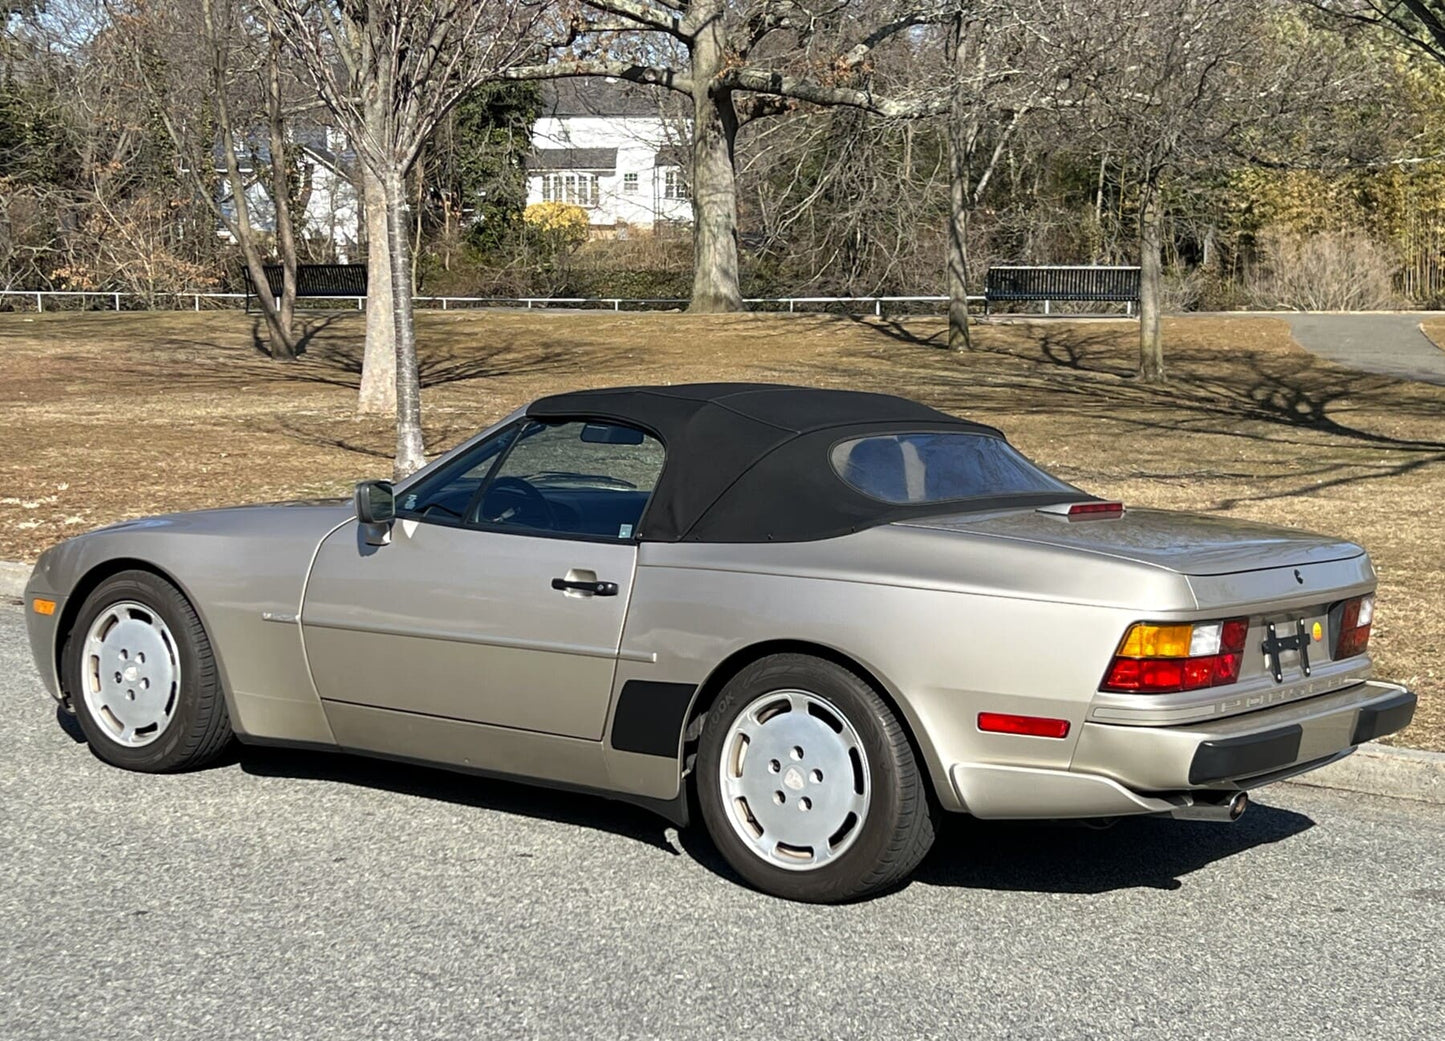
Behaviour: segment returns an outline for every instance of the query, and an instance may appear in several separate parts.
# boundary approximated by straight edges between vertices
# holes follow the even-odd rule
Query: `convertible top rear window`
[[[860,493],[891,504],[919,504],[976,498],[1052,492],[1077,492],[1075,488],[1039,469],[1001,438],[979,434],[936,431],[879,435],[844,440],[833,447],[829,459],[839,478]]]

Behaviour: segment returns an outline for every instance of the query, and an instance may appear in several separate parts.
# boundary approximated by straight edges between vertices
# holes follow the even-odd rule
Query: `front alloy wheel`
[[[905,878],[928,851],[934,835],[934,807],[905,732],[886,702],[865,679],[840,665],[805,655],[784,653],[748,665],[728,683],[707,713],[696,764],[702,816],[715,843],[733,868],[759,889],[787,898],[813,902],[846,902],[886,888]]]
[[[117,744],[130,748],[141,748],[160,738],[175,716],[182,672],[175,638],[161,616],[151,608],[131,600],[108,605],[96,615],[81,644],[80,692],[87,715]]]
[[[77,719],[94,753],[114,765],[138,771],[159,772],[201,767],[220,754],[232,738],[232,729],[210,640],[193,606],[175,586],[153,573],[130,569],[107,578],[88,595],[73,622],[62,655],[63,688],[75,706]]]

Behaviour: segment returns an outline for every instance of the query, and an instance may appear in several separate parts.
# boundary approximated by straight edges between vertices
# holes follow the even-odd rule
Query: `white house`
[[[354,155],[339,149],[339,134],[321,126],[296,131],[295,140],[299,179],[298,212],[292,215],[298,241],[312,244],[312,252],[330,253],[341,263],[366,260],[359,246],[362,240],[362,212],[352,174],[355,163]],[[275,216],[264,173],[255,169],[249,150],[238,148],[237,157],[246,190],[247,207],[252,227],[265,236],[275,232]],[[234,205],[226,185],[224,164],[217,155],[217,171],[224,211],[234,217]],[[252,145],[261,163],[269,163],[269,148],[263,140]],[[232,238],[223,226],[218,233],[228,242]]]
[[[685,172],[686,121],[667,115],[657,94],[621,81],[597,78],[560,80],[545,94],[543,113],[533,128],[533,152],[527,161],[528,204],[554,200],[586,207],[593,229],[625,232],[627,228],[650,229],[661,223],[691,222],[692,212]]]

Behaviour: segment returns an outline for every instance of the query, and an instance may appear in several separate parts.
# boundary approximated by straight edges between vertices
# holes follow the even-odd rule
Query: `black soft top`
[[[964,420],[894,395],[767,384],[716,383],[669,386],[608,388],[567,393],[541,398],[526,409],[527,416],[542,421],[593,419],[632,425],[655,435],[665,446],[666,460],[650,502],[638,525],[637,538],[653,541],[756,542],[813,540],[839,535],[904,518],[959,512],[960,503],[886,503],[856,491],[835,474],[828,451],[841,440],[881,433],[948,431],[1004,437],[996,428]],[[970,501],[968,509],[987,504]]]

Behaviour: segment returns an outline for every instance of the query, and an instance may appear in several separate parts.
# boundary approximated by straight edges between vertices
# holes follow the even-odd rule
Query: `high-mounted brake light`
[[[1108,514],[1122,514],[1125,510],[1124,504],[1120,502],[1086,502],[1070,504],[1068,513],[1069,517]]]
[[[1247,618],[1234,618],[1229,620],[1165,625],[1142,623],[1132,625],[1121,640],[1100,687],[1101,691],[1127,693],[1164,693],[1195,690],[1237,682],[1249,627]]]
[[[1115,501],[1089,501],[1081,502],[1052,504],[1038,508],[1038,512],[1064,517],[1069,520],[1082,519],[1106,519],[1120,517],[1125,511],[1124,503]]]
[[[1375,598],[1373,593],[1346,601],[1342,605],[1333,656],[1336,660],[1363,654],[1368,646],[1373,616]]]

